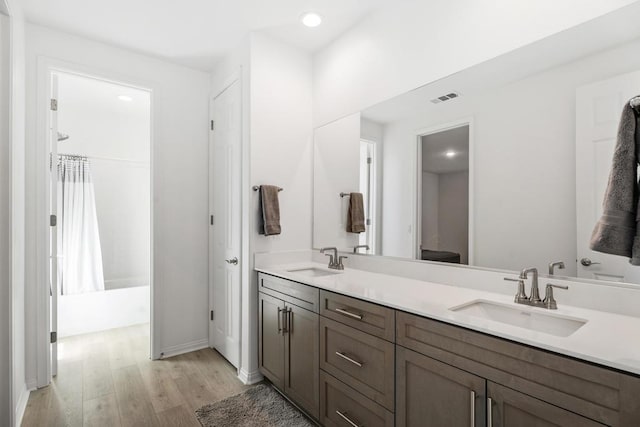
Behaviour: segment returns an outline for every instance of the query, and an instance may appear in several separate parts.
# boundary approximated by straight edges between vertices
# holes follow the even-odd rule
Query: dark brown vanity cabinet
[[[640,378],[542,350],[415,315],[396,311],[397,335],[397,411],[396,416],[397,426],[439,426],[446,417],[451,417],[450,426],[471,426],[470,407],[475,409],[475,426],[499,427],[589,426],[640,427]],[[480,400],[483,383],[486,382],[486,395]],[[475,401],[472,406],[470,391],[475,391]]]
[[[317,307],[317,289],[293,282],[281,281],[277,278],[278,284],[295,288],[294,292],[302,290],[305,299],[301,300],[262,286],[264,280],[271,281],[270,276],[260,276],[261,292],[259,292],[259,364],[261,373],[293,401],[313,417],[318,418],[319,414],[319,314],[295,304]],[[315,292],[315,305],[313,298]]]
[[[548,426],[587,427],[603,426],[622,427],[640,427],[640,378],[636,376],[486,334],[365,301],[260,273],[259,352],[260,371],[279,389],[324,426],[409,427],[544,427]]]

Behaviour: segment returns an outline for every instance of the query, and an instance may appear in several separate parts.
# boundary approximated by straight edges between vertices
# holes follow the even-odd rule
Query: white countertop
[[[640,318],[563,305],[561,296],[557,290],[558,310],[550,310],[515,304],[510,296],[456,286],[452,286],[348,268],[336,274],[317,277],[312,277],[289,270],[315,268],[335,272],[327,269],[326,265],[313,262],[304,262],[269,266],[255,269],[261,272],[379,304],[429,318],[507,339],[576,358],[640,375]],[[521,310],[587,320],[586,324],[567,337],[557,336],[449,310],[475,300],[483,300],[507,305]],[[540,284],[541,294],[544,295],[544,284]],[[514,283],[514,294],[518,284]]]

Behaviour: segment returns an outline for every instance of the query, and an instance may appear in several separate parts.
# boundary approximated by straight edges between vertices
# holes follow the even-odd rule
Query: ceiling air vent
[[[457,92],[452,92],[445,95],[440,96],[431,100],[432,103],[436,104],[442,102],[444,102],[458,97],[461,95]]]

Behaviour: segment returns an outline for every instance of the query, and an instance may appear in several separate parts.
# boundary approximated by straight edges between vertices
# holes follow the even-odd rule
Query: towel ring
[[[252,187],[253,191],[259,191],[261,186],[254,186]],[[278,187],[278,192],[284,191],[283,190],[283,188]]]
[[[630,106],[638,111],[639,109],[640,111],[640,96],[636,96],[629,101]]]

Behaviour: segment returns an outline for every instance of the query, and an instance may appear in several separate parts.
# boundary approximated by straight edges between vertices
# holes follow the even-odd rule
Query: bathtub
[[[58,295],[58,334],[59,338],[146,323],[150,322],[150,286],[124,287],[97,292],[74,295]]]

